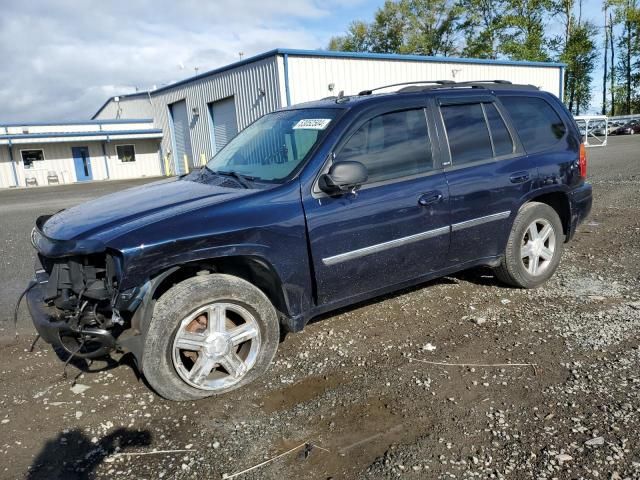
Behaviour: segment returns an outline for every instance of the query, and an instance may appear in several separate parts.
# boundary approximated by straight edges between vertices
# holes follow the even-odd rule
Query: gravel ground
[[[460,478],[611,479],[640,479],[640,346],[640,137],[611,138],[609,147],[590,150],[590,173],[595,195],[593,214],[567,247],[558,273],[544,286],[531,292],[502,287],[486,269],[473,270],[327,315],[283,341],[269,374],[246,388],[220,398],[180,404],[165,401],[150,392],[125,357],[119,364],[94,363],[88,373],[69,366],[69,379],[62,379],[62,364],[47,346],[40,343],[29,353],[34,336],[25,313],[20,313],[20,337],[15,342],[8,312],[18,291],[29,279],[32,257],[27,236],[34,217],[123,184],[71,187],[1,192],[0,247],[2,262],[0,306],[6,318],[0,328],[0,478],[224,478],[306,444],[257,469],[234,478],[253,479],[307,478],[312,479]],[[536,364],[498,367],[433,365],[424,361],[469,364]]]

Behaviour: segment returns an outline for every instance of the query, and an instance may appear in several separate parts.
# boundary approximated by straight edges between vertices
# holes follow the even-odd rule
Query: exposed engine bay
[[[37,281],[43,288],[43,298],[49,307],[55,322],[59,324],[60,346],[73,356],[84,358],[95,358],[106,355],[115,347],[116,339],[125,328],[125,321],[114,306],[117,294],[118,283],[114,258],[107,254],[95,254],[91,255],[66,257],[51,259],[38,255],[43,268],[37,272]]]

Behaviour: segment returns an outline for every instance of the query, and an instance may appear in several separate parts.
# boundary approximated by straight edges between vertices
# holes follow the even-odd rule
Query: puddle
[[[300,403],[303,403],[321,395],[326,391],[335,388],[343,382],[344,378],[339,375],[332,375],[334,376],[310,377],[301,380],[283,389],[271,393],[263,399],[265,412],[270,413],[291,408]]]

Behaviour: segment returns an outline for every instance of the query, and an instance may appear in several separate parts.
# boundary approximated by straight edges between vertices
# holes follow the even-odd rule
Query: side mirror
[[[332,164],[327,174],[323,174],[319,179],[319,187],[322,191],[331,195],[349,192],[354,190],[367,181],[368,177],[368,173],[366,168],[362,163],[355,161],[339,161]]]

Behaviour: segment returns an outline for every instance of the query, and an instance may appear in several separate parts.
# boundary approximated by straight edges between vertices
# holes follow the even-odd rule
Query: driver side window
[[[357,130],[345,144],[337,156],[340,161],[357,161],[361,163],[367,168],[369,177],[368,184],[423,173],[433,169],[433,160],[427,126],[425,113],[424,109],[413,109],[384,114],[370,119]]]

